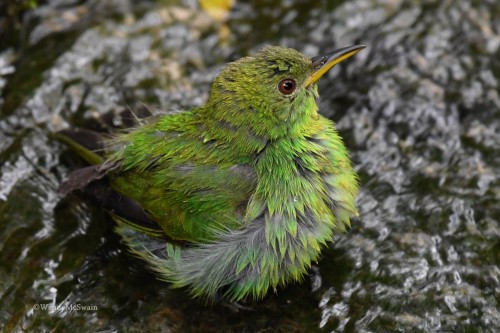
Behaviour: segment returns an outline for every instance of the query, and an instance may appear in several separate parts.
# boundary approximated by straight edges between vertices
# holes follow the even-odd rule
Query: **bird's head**
[[[214,112],[213,116],[240,128],[248,126],[251,131],[259,135],[269,138],[278,137],[287,133],[291,127],[298,123],[305,122],[309,118],[317,116],[317,108],[314,98],[318,96],[316,82],[327,72],[337,64],[350,57],[365,47],[361,44],[340,49],[321,56],[310,58],[291,48],[277,47],[267,47],[255,55],[243,58],[230,64],[222,70],[212,86],[208,104]]]

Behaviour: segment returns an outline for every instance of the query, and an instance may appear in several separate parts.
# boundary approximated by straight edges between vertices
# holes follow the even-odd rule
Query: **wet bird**
[[[143,259],[159,278],[170,282],[175,287],[187,287],[193,296],[210,299],[221,296],[233,301],[264,298],[268,291],[300,279],[319,257],[322,246],[331,241],[335,233],[342,232],[350,225],[350,217],[357,214],[355,203],[358,190],[358,181],[345,146],[332,121],[317,113],[318,80],[334,66],[366,47],[359,45],[342,48],[322,56],[310,58],[293,49],[280,47],[268,47],[253,56],[245,57],[227,65],[216,78],[211,87],[209,98],[205,105],[188,111],[153,118],[125,132],[117,133],[110,138],[84,129],[62,130],[57,137],[79,152],[92,165],[70,173],[60,189],[65,193],[80,189],[98,200],[117,222],[116,229],[132,253]]]

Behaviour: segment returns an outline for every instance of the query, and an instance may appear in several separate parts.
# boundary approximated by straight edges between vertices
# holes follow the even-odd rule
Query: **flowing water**
[[[234,4],[211,17],[196,1],[64,0],[42,2],[39,7],[24,14],[22,24],[11,31],[20,33],[20,38],[1,42],[0,57],[0,330],[7,332],[91,332],[500,332],[500,1],[434,1],[430,0],[274,1],[259,0]],[[311,56],[343,46],[363,43],[369,47],[330,72],[320,83],[320,111],[335,120],[355,162],[361,179],[360,214],[349,232],[336,238],[302,282],[279,290],[260,302],[243,304],[243,308],[224,304],[207,306],[155,279],[142,262],[128,255],[105,212],[76,195],[62,196],[55,189],[69,171],[84,164],[61,144],[49,138],[54,130],[85,124],[106,113],[141,108],[143,104],[170,110],[180,110],[205,103],[210,84],[224,63],[255,52],[267,44],[291,46]]]

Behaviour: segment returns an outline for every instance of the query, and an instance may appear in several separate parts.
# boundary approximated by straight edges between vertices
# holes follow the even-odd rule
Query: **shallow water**
[[[22,46],[0,49],[0,250],[0,325],[3,331],[53,331],[290,332],[500,332],[500,95],[500,4],[496,1],[311,1],[291,2],[256,1],[232,6],[225,22],[212,19],[192,1],[67,1],[45,4],[24,16]],[[223,64],[271,44],[294,47],[311,56],[342,46],[362,43],[369,47],[335,69],[320,84],[320,111],[336,121],[361,176],[360,215],[347,235],[339,235],[301,284],[292,285],[242,309],[223,305],[206,306],[190,299],[183,290],[173,290],[158,280],[140,262],[128,255],[113,231],[110,218],[97,207],[74,195],[63,197],[55,191],[62,178],[83,163],[59,143],[48,138],[51,131],[83,123],[106,112],[141,107],[141,103],[179,111],[205,102],[209,86]],[[76,309],[36,309],[39,304],[81,306]]]

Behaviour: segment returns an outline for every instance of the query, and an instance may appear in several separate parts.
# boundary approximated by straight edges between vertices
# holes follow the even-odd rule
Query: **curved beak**
[[[365,45],[355,45],[353,46],[345,47],[326,54],[321,56],[316,56],[311,59],[312,65],[315,70],[305,81],[305,86],[307,87],[315,83],[327,72],[337,64],[347,59],[366,47]]]

